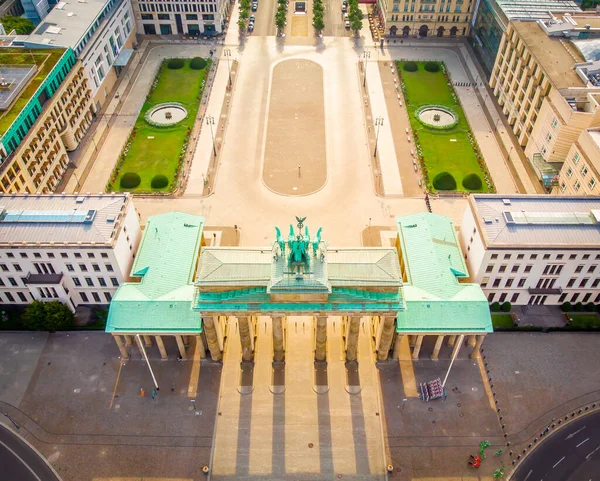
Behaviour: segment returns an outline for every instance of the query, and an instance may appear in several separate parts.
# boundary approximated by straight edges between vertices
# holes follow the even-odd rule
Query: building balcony
[[[531,295],[557,295],[562,294],[563,290],[559,287],[560,288],[528,288],[528,293]]]

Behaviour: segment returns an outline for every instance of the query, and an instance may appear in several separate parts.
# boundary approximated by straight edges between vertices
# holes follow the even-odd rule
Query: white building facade
[[[59,300],[74,311],[78,305],[108,305],[121,282],[126,281],[141,237],[138,215],[135,210],[130,194],[82,195],[62,195],[20,195],[0,196],[0,303],[5,304],[27,304],[35,300],[48,301]]]
[[[518,305],[530,304],[559,305],[565,302],[600,303],[600,197],[584,197],[525,195],[510,196],[481,194],[471,195],[462,220],[459,237],[470,273],[470,280],[480,284],[489,302],[507,302]]]
[[[132,0],[137,24],[137,28],[140,34],[151,35],[179,35],[196,37],[202,35],[222,34],[229,4],[228,0],[177,0],[173,1],[155,0]]]

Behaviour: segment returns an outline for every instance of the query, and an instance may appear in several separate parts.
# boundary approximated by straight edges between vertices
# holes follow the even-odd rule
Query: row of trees
[[[314,0],[313,5],[313,26],[318,34],[324,29],[324,9],[323,5],[322,0]]]
[[[288,3],[287,0],[278,0],[278,7],[275,16],[275,22],[279,35],[283,30],[286,24],[287,12],[287,7]]]
[[[22,316],[23,325],[27,328],[33,330],[40,330],[55,331],[68,328],[72,326],[74,322],[74,315],[70,309],[59,301],[43,302],[36,300],[27,306]]]
[[[238,21],[238,25],[240,36],[245,32],[247,26],[246,23],[249,17],[249,13],[251,4],[250,0],[241,0],[239,7],[239,12],[240,12]]]
[[[348,0],[349,8],[349,18],[351,29],[356,33],[362,29],[363,23],[362,21],[364,17],[363,13],[360,9],[358,5],[358,0]]]

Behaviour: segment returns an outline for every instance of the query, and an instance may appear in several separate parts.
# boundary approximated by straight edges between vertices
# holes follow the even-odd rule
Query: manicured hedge
[[[424,67],[425,70],[432,73],[438,72],[440,69],[439,63],[435,62],[427,62]]]
[[[194,57],[190,62],[190,68],[196,70],[201,70],[205,68],[207,64],[207,62],[204,58],[198,57]]]
[[[491,312],[500,312],[500,303],[498,302],[493,302],[490,307]]]
[[[136,173],[129,172],[131,173],[126,173],[121,177],[120,182],[120,187],[122,188],[129,189],[137,187],[141,182],[141,177]]]
[[[448,191],[456,189],[457,185],[455,178],[448,172],[442,172],[437,174],[433,180],[433,185],[437,190],[441,190]]]
[[[465,176],[462,182],[463,187],[468,190],[475,191],[481,189],[482,185],[482,180],[476,173],[472,173]]]
[[[508,302],[504,302],[500,307],[500,310],[503,312],[510,312],[511,308],[512,307],[510,302],[506,301]]]
[[[184,67],[185,63],[183,59],[177,58],[172,58],[174,59],[170,59],[167,65],[168,69],[180,69]]]
[[[151,187],[154,189],[158,189],[166,187],[169,183],[169,181],[167,177],[163,175],[159,174],[154,176],[151,181]]]
[[[418,65],[414,62],[408,62],[404,63],[403,69],[408,72],[416,72],[418,69]]]
[[[564,312],[571,312],[572,310],[572,304],[569,302],[565,302],[561,305],[560,309]]]

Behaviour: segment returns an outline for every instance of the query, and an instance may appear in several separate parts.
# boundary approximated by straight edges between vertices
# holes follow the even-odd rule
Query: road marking
[[[575,432],[568,435],[565,439],[566,440],[573,438],[575,435],[582,431],[587,427],[585,426],[584,426]]]
[[[565,458],[565,456],[564,456],[552,467],[554,468],[560,464]]]
[[[580,446],[589,440],[589,438],[586,438],[586,439],[577,445],[575,446],[578,447]]]
[[[525,477],[524,481],[528,481],[527,480],[530,476],[532,474],[533,470],[530,470],[526,477]]]
[[[1,444],[8,450],[17,458],[21,461],[24,466],[33,474],[38,481],[42,481],[41,480],[33,470],[19,455],[3,442],[1,440],[0,443]]]
[[[600,447],[599,445],[596,449],[586,456],[586,460],[590,457],[600,449]]]
[[[115,396],[119,381],[122,368],[123,364],[123,362],[120,362],[118,372],[113,391],[110,404],[109,409],[113,409],[112,408],[114,402]]]

